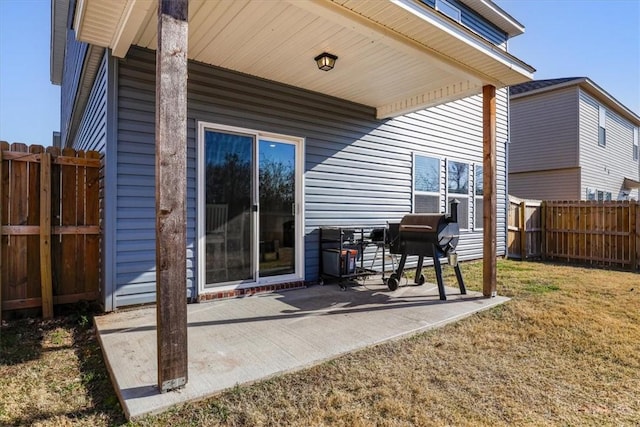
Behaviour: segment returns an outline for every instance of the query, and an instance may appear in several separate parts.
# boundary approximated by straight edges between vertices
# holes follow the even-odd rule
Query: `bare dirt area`
[[[234,389],[207,400],[180,406],[163,414],[138,420],[130,425],[151,426],[206,425],[258,426],[263,425],[399,426],[420,425],[601,425],[629,426],[640,425],[640,274],[553,264],[502,260],[498,264],[498,293],[513,298],[510,302],[428,333],[362,350],[299,372]],[[29,320],[11,321],[3,325],[0,354],[0,425],[119,425],[125,423],[90,326],[90,314],[79,311],[48,322]],[[481,289],[482,263],[464,263],[462,267],[468,288]],[[436,281],[431,270],[425,268],[428,282]]]

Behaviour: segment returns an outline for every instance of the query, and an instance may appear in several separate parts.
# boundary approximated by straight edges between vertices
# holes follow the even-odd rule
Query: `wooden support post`
[[[186,149],[187,80],[188,0],[160,0],[158,7],[158,38],[156,60],[156,271],[157,334],[158,368],[158,388],[163,392],[184,387],[188,378],[186,281]]]
[[[484,183],[483,206],[483,279],[483,296],[488,297],[495,297],[497,292],[497,262],[496,258],[497,246],[497,205],[496,192],[497,188],[496,179],[496,87],[487,84],[483,89],[483,177]]]
[[[41,283],[42,315],[45,320],[53,317],[52,265],[51,260],[51,153],[42,153],[40,165],[40,216],[39,223],[40,245],[40,263]]]

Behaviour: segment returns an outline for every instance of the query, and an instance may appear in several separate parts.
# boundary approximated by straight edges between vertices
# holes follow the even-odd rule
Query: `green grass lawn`
[[[180,406],[160,415],[137,420],[133,425],[149,426],[206,425],[342,425],[346,426],[461,425],[585,425],[640,426],[640,274],[541,263],[501,260],[498,264],[498,293],[513,298],[510,302],[433,331],[350,354],[302,371],[236,388],[208,400]],[[107,426],[125,423],[90,324],[90,314],[80,311],[48,321],[22,320],[3,324],[0,353],[0,425],[64,425]],[[481,289],[482,263],[463,263],[462,267],[468,288]],[[424,269],[429,282],[436,281],[431,268]],[[452,277],[446,277],[447,282],[456,283]]]

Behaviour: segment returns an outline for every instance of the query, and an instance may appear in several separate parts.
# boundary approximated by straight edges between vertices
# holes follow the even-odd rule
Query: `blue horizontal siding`
[[[74,137],[73,148],[87,151],[92,150],[104,153],[106,143],[107,115],[107,58],[105,54],[102,60],[90,93],[88,101],[77,132]]]
[[[188,240],[188,277],[189,295],[195,292],[197,274],[196,243],[196,147],[198,121],[248,128],[305,138],[305,268],[307,281],[318,277],[318,226],[351,226],[380,227],[412,211],[412,162],[414,152],[429,153],[444,157],[450,156],[470,162],[482,162],[482,99],[478,96],[390,120],[377,120],[373,108],[201,64],[189,63],[187,140],[188,158],[187,236]],[[119,63],[118,130],[118,163],[116,247],[117,306],[153,301],[155,296],[155,113],[154,52],[132,47],[126,60]],[[460,246],[461,260],[482,257],[482,232],[470,232],[462,236]],[[501,90],[498,99],[498,138],[501,144],[497,154],[503,157],[506,138],[506,97]],[[505,209],[501,199],[505,195],[504,161],[499,160],[499,220],[504,224]],[[500,231],[499,246],[504,252],[504,232]]]

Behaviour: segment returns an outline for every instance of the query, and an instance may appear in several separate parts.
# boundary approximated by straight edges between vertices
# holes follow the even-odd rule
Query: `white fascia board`
[[[114,56],[121,58],[125,57],[133,41],[154,3],[147,0],[127,0],[126,4],[110,44]]]
[[[82,39],[82,32],[84,17],[86,10],[86,4],[88,0],[77,0],[75,8],[74,17],[73,27],[76,32],[76,39]]]
[[[62,81],[65,51],[67,22],[69,10],[69,0],[51,0],[51,7],[50,62],[50,79],[53,84],[60,85]]]

